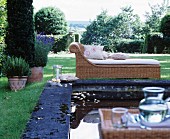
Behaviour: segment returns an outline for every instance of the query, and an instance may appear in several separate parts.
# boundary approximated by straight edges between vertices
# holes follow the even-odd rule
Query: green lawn
[[[49,57],[49,60],[48,64],[44,69],[44,78],[43,82],[37,83],[30,83],[26,85],[25,89],[16,92],[10,91],[9,87],[8,86],[7,78],[4,77],[0,78],[0,115],[1,113],[0,120],[0,139],[19,139],[31,114],[32,111],[36,104],[45,84],[47,80],[51,79],[52,77],[53,72],[52,67],[53,64],[58,64],[63,65],[63,73],[75,74],[75,58],[71,55],[59,54],[61,55],[54,55]],[[131,55],[131,57],[152,58],[159,60],[161,63],[161,78],[164,79],[170,79],[170,55],[154,55],[150,56],[146,55],[142,56],[136,55]]]

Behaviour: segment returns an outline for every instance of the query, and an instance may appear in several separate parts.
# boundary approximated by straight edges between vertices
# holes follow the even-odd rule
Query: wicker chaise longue
[[[75,53],[76,57],[76,77],[77,77],[81,79],[94,78],[160,78],[160,65],[159,63],[143,64],[144,63],[138,64],[140,63],[136,64],[95,64],[88,59],[84,56],[84,46],[81,44],[77,42],[74,42],[70,44],[69,48],[70,52]]]

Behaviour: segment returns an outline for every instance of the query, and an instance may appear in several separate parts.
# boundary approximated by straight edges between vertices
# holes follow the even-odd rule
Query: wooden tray
[[[98,130],[101,130],[101,134],[103,139],[170,139],[170,128],[153,128],[150,130],[138,128],[125,128],[119,129],[115,128],[112,126],[111,117],[111,109],[99,109],[99,112],[101,120],[101,129]],[[138,110],[136,109],[130,109],[129,112],[134,113],[138,113]]]

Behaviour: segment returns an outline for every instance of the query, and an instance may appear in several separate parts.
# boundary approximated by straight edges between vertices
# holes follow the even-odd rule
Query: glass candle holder
[[[59,78],[62,74],[62,65],[53,65],[53,78],[59,79]]]

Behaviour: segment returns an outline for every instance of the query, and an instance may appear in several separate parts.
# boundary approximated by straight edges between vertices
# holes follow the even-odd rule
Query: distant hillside
[[[67,21],[69,25],[74,24],[81,24],[86,26],[90,24],[90,22],[88,21]]]
[[[71,28],[85,28],[91,23],[88,21],[66,21],[68,22],[68,26]]]

